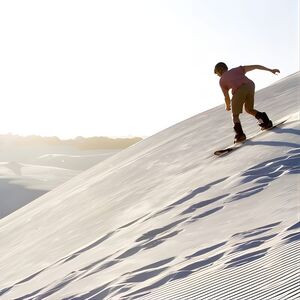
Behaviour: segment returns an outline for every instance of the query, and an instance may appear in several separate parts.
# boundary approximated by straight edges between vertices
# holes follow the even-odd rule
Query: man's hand
[[[280,73],[280,70],[278,69],[273,69],[271,70],[270,70],[273,74],[278,75],[275,73]]]
[[[226,111],[230,111],[231,110],[231,106],[226,104],[225,107]]]

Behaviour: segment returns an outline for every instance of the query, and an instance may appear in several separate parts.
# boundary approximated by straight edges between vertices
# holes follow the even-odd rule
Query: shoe
[[[241,135],[236,134],[234,140],[234,144],[239,143],[240,143],[246,140],[246,135],[245,134],[241,134]]]
[[[267,124],[263,123],[258,125],[261,127],[261,130],[265,130],[270,128],[274,126],[273,125],[272,121],[269,121]]]
[[[235,123],[234,128],[234,130],[236,133],[234,140],[234,143],[240,143],[246,140],[246,136],[243,131],[242,128],[241,124],[239,123]]]
[[[261,128],[261,130],[265,130],[270,128],[273,127],[273,124],[271,120],[270,120],[265,112],[261,113],[263,112],[257,112],[256,116],[254,117],[258,120],[258,124]]]

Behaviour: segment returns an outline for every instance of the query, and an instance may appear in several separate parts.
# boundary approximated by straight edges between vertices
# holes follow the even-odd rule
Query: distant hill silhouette
[[[5,135],[0,135],[0,143],[4,143],[9,144],[13,146],[46,146],[44,145],[53,146],[71,146],[83,150],[108,149],[124,149],[142,140],[140,137],[124,138],[97,137],[87,137],[87,138],[79,136],[74,139],[69,139],[63,140],[55,136],[51,137],[45,137],[34,135],[26,136],[22,136],[10,134]]]

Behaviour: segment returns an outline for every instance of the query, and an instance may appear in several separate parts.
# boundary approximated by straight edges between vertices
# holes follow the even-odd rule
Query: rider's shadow
[[[296,148],[300,148],[300,144],[298,143],[289,142],[281,141],[259,141],[249,140],[248,139],[247,144],[252,145],[262,145],[280,147],[285,147]],[[275,127],[272,131],[279,134],[290,134],[298,136],[300,136],[300,131],[299,129],[289,128],[283,128]]]
[[[249,140],[248,142],[247,140],[247,145],[263,145],[267,146],[282,147],[296,148],[300,148],[300,144],[288,142],[276,141],[255,141]]]
[[[288,134],[300,135],[300,131],[299,129],[291,128],[286,128],[276,127],[273,129],[271,130],[274,131],[277,133],[281,134],[285,133]]]

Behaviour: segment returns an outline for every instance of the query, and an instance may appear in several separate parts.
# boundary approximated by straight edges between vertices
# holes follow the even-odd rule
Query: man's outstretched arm
[[[245,73],[246,73],[253,70],[261,70],[268,71],[274,74],[279,73],[281,72],[277,69],[270,69],[265,67],[261,65],[247,65],[249,66],[244,66]]]

